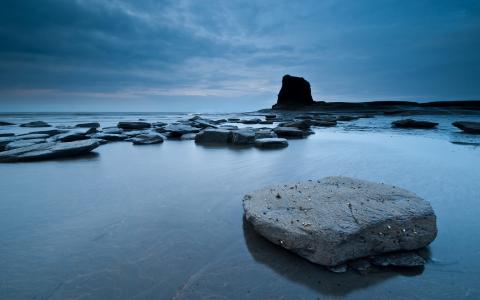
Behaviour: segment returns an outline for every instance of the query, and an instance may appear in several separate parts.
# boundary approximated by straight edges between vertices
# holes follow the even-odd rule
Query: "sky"
[[[310,82],[314,99],[328,101],[410,100],[414,101],[480,99],[480,1],[370,0],[301,0],[297,1],[267,0],[245,1],[222,0],[0,0],[0,112],[23,111],[196,111],[200,112],[245,111],[269,107],[275,103],[283,74],[305,77]]]

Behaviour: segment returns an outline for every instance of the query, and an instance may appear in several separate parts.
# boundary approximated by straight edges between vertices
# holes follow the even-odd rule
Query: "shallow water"
[[[304,140],[291,140],[288,148],[270,151],[247,148],[206,147],[197,145],[192,141],[167,141],[161,145],[135,146],[128,143],[113,143],[102,146],[93,155],[67,160],[0,165],[0,299],[116,299],[318,299],[344,297],[348,299],[403,298],[436,299],[480,299],[480,258],[480,217],[480,147],[450,144],[451,135],[445,134],[388,130],[379,125],[379,130],[350,130],[343,128],[317,129],[315,134]],[[265,241],[244,223],[241,201],[244,194],[268,184],[320,178],[331,175],[342,175],[383,182],[408,189],[431,202],[438,218],[439,235],[430,247],[431,259],[422,273],[383,272],[361,276],[353,272],[333,274]]]

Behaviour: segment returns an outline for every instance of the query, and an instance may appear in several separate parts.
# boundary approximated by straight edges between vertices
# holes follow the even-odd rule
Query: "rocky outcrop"
[[[243,201],[246,219],[253,224],[255,230],[272,242],[285,248],[315,263],[327,266],[335,266],[354,259],[398,251],[407,251],[425,247],[434,240],[437,234],[436,217],[430,204],[409,191],[393,186],[344,177],[328,177],[321,180],[291,184],[271,186],[246,195]]]
[[[314,102],[311,93],[311,89],[310,85],[308,81],[301,77],[297,77],[288,75],[284,75],[282,79],[282,85],[280,91],[278,95],[277,102],[273,107],[275,109],[281,109],[296,108],[304,106],[308,106],[314,104]]]
[[[456,121],[458,122],[453,122],[452,125],[462,130],[467,133],[478,134],[480,134],[480,122],[466,121]]]
[[[230,142],[232,138],[232,133],[230,130],[222,129],[206,129],[201,132],[197,134],[195,138],[195,142],[201,144],[225,144]]]
[[[393,128],[397,128],[416,129],[431,129],[435,128],[438,124],[438,123],[426,121],[421,121],[410,119],[405,119],[401,120],[393,121],[391,124]]]

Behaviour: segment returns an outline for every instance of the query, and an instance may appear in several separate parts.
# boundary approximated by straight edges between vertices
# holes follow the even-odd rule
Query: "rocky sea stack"
[[[284,109],[307,106],[312,105],[314,101],[311,94],[311,90],[310,83],[302,77],[297,77],[288,75],[284,75],[282,81],[282,86],[278,95],[277,103],[271,108],[276,109]]]

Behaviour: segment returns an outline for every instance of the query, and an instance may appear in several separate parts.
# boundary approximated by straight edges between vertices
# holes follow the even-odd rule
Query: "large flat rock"
[[[243,201],[246,219],[253,224],[255,230],[272,242],[296,253],[312,262],[327,266],[335,266],[353,259],[396,251],[401,251],[418,249],[426,246],[434,240],[437,234],[436,217],[430,203],[402,188],[345,177],[327,177],[322,180],[271,186],[246,195]]]
[[[88,153],[99,146],[100,144],[99,140],[95,139],[88,140],[85,140],[69,142],[48,142],[15,149],[6,151],[0,152],[0,162],[15,162],[37,160],[43,160],[60,158],[80,155]]]

